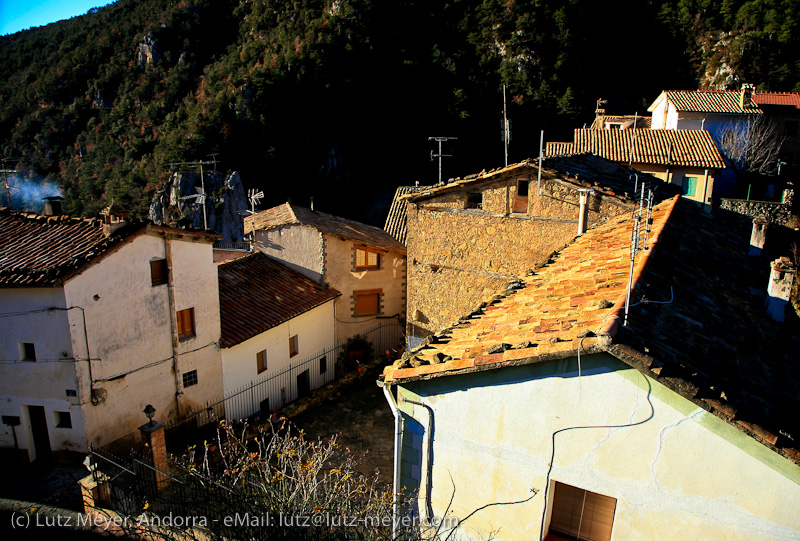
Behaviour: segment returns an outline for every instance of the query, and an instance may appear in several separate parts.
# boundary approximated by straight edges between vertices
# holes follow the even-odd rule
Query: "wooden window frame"
[[[164,259],[150,260],[151,286],[163,285],[168,283],[169,271],[166,260]]]
[[[196,337],[196,328],[195,324],[194,307],[176,311],[177,331],[179,341],[184,341]]]
[[[381,251],[376,249],[360,245],[355,245],[354,264],[354,269],[359,271],[362,270],[379,270],[381,263]],[[359,252],[364,252],[364,265],[359,265]],[[375,263],[370,265],[369,261],[370,253],[375,256]]]
[[[553,490],[552,510],[549,531],[563,535],[594,541],[607,541],[611,539],[617,502],[616,498],[593,492],[556,481],[555,480]]]
[[[289,338],[289,358],[293,357],[299,354],[299,340],[298,335],[294,335]]]
[[[267,350],[265,349],[256,353],[257,373],[258,374],[265,372],[268,368],[268,363]]]
[[[357,290],[353,291],[353,310],[352,308],[353,317],[358,317],[380,315],[382,312],[382,307],[383,293],[382,289],[372,289],[368,290]],[[371,296],[376,295],[376,311],[362,312],[359,311],[359,297],[364,297]]]

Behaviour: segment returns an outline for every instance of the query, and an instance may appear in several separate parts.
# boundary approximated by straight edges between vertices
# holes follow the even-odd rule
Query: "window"
[[[291,337],[290,336],[289,343],[290,357],[296,356],[299,352],[299,348],[298,337],[299,336],[295,335]]]
[[[616,499],[561,483],[556,481],[553,500],[550,530],[562,534],[580,539],[595,541],[607,541],[611,539],[612,529],[616,504]]]
[[[378,252],[362,246],[356,246],[356,256],[355,267],[357,270],[366,269],[378,269],[380,266],[380,255]]]
[[[683,191],[684,195],[691,197],[696,196],[698,181],[698,177],[692,176],[688,176],[684,175],[683,180]]]
[[[326,373],[327,371],[327,361],[326,356],[324,356],[320,358],[319,363],[319,371],[320,375]]]
[[[66,389],[65,392],[67,397],[77,397],[77,390],[73,389]]]
[[[466,209],[482,209],[483,203],[483,193],[467,193]]]
[[[183,374],[182,378],[183,380],[183,387],[187,387],[192,386],[197,384],[198,382],[197,370],[193,370]]]
[[[71,415],[70,412],[63,412],[57,411],[53,413],[55,413],[56,421],[56,428],[64,428],[71,429],[72,427]]]
[[[36,362],[36,356],[35,347],[33,343],[20,343],[18,344],[20,360],[23,361]]]
[[[150,261],[151,285],[154,286],[166,284],[168,280],[168,269],[166,259],[160,259],[158,260]]]
[[[526,179],[519,179],[517,185],[517,196],[523,197],[527,197],[528,193],[529,181]]]
[[[257,358],[257,373],[260,374],[267,370],[267,351],[263,350],[258,352],[256,356]]]
[[[186,340],[195,337],[195,326],[194,311],[192,307],[187,309],[181,310],[176,313],[177,318],[178,334],[179,340]]]
[[[356,316],[380,314],[380,302],[382,293],[382,289],[376,289],[372,290],[353,291],[354,303],[354,310],[353,315]]]
[[[2,424],[9,426],[19,426],[21,422],[19,416],[2,416]]]

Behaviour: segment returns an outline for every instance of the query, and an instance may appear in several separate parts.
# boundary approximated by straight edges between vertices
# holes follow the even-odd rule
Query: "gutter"
[[[403,426],[403,419],[390,389],[384,382],[377,380],[377,385],[381,387],[394,416],[395,424],[394,451],[393,486],[393,509],[392,532],[392,539],[397,539],[397,533],[400,517],[400,473],[402,442]]]
[[[431,501],[432,483],[433,442],[434,414],[433,410],[429,405],[416,401],[403,398],[401,402],[424,407],[428,412],[429,421],[427,433],[428,447],[426,470],[426,479],[425,502],[428,524],[432,524],[434,517]]]

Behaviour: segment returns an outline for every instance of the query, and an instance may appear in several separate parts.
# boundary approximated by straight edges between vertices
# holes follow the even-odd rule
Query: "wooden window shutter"
[[[380,309],[380,290],[371,290],[373,291],[355,292],[355,314],[358,315],[379,313]]]
[[[571,536],[581,540],[598,541],[610,541],[617,499],[556,482],[550,527],[552,531]]]

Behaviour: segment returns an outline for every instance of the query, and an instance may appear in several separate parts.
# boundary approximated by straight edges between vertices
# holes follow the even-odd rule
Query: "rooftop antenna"
[[[251,214],[255,214],[255,207],[260,201],[264,196],[263,191],[257,191],[254,189],[250,189],[248,192],[248,198],[251,204]]]
[[[212,154],[212,161],[182,162],[172,162],[165,164],[171,167],[185,166],[194,167],[199,167],[201,179],[201,187],[195,188],[197,192],[195,195],[180,197],[181,200],[195,199],[197,203],[201,205],[203,212],[204,229],[208,230],[206,205],[205,204],[206,199],[204,183],[204,165],[208,165],[213,164],[215,172],[218,161],[216,159],[216,154]]]
[[[13,189],[19,189],[10,185],[8,178],[8,173],[16,174],[19,171],[15,170],[11,170],[6,168],[6,158],[2,158],[2,162],[3,166],[1,171],[4,175],[4,187],[7,193],[8,207],[13,208],[12,204],[11,191]]]
[[[511,139],[510,124],[510,120],[507,119],[506,96],[506,85],[503,85],[503,110],[502,133],[501,137],[504,144],[504,163],[507,168],[508,165],[508,146]]]
[[[648,250],[647,241],[652,210],[652,205],[654,196],[652,189],[646,187],[646,183],[642,181],[641,186],[638,209],[634,211],[633,218],[634,222],[631,236],[629,277],[625,305],[624,327],[628,327],[628,318],[633,282],[632,284],[635,260],[639,252],[643,250]],[[645,201],[648,203],[645,208]]]
[[[434,154],[434,150],[431,150],[431,161],[438,157],[438,183],[442,185],[442,157],[452,157],[452,155],[442,153],[442,142],[449,140],[457,140],[457,137],[429,137],[428,140],[434,140],[438,142],[438,154]]]

